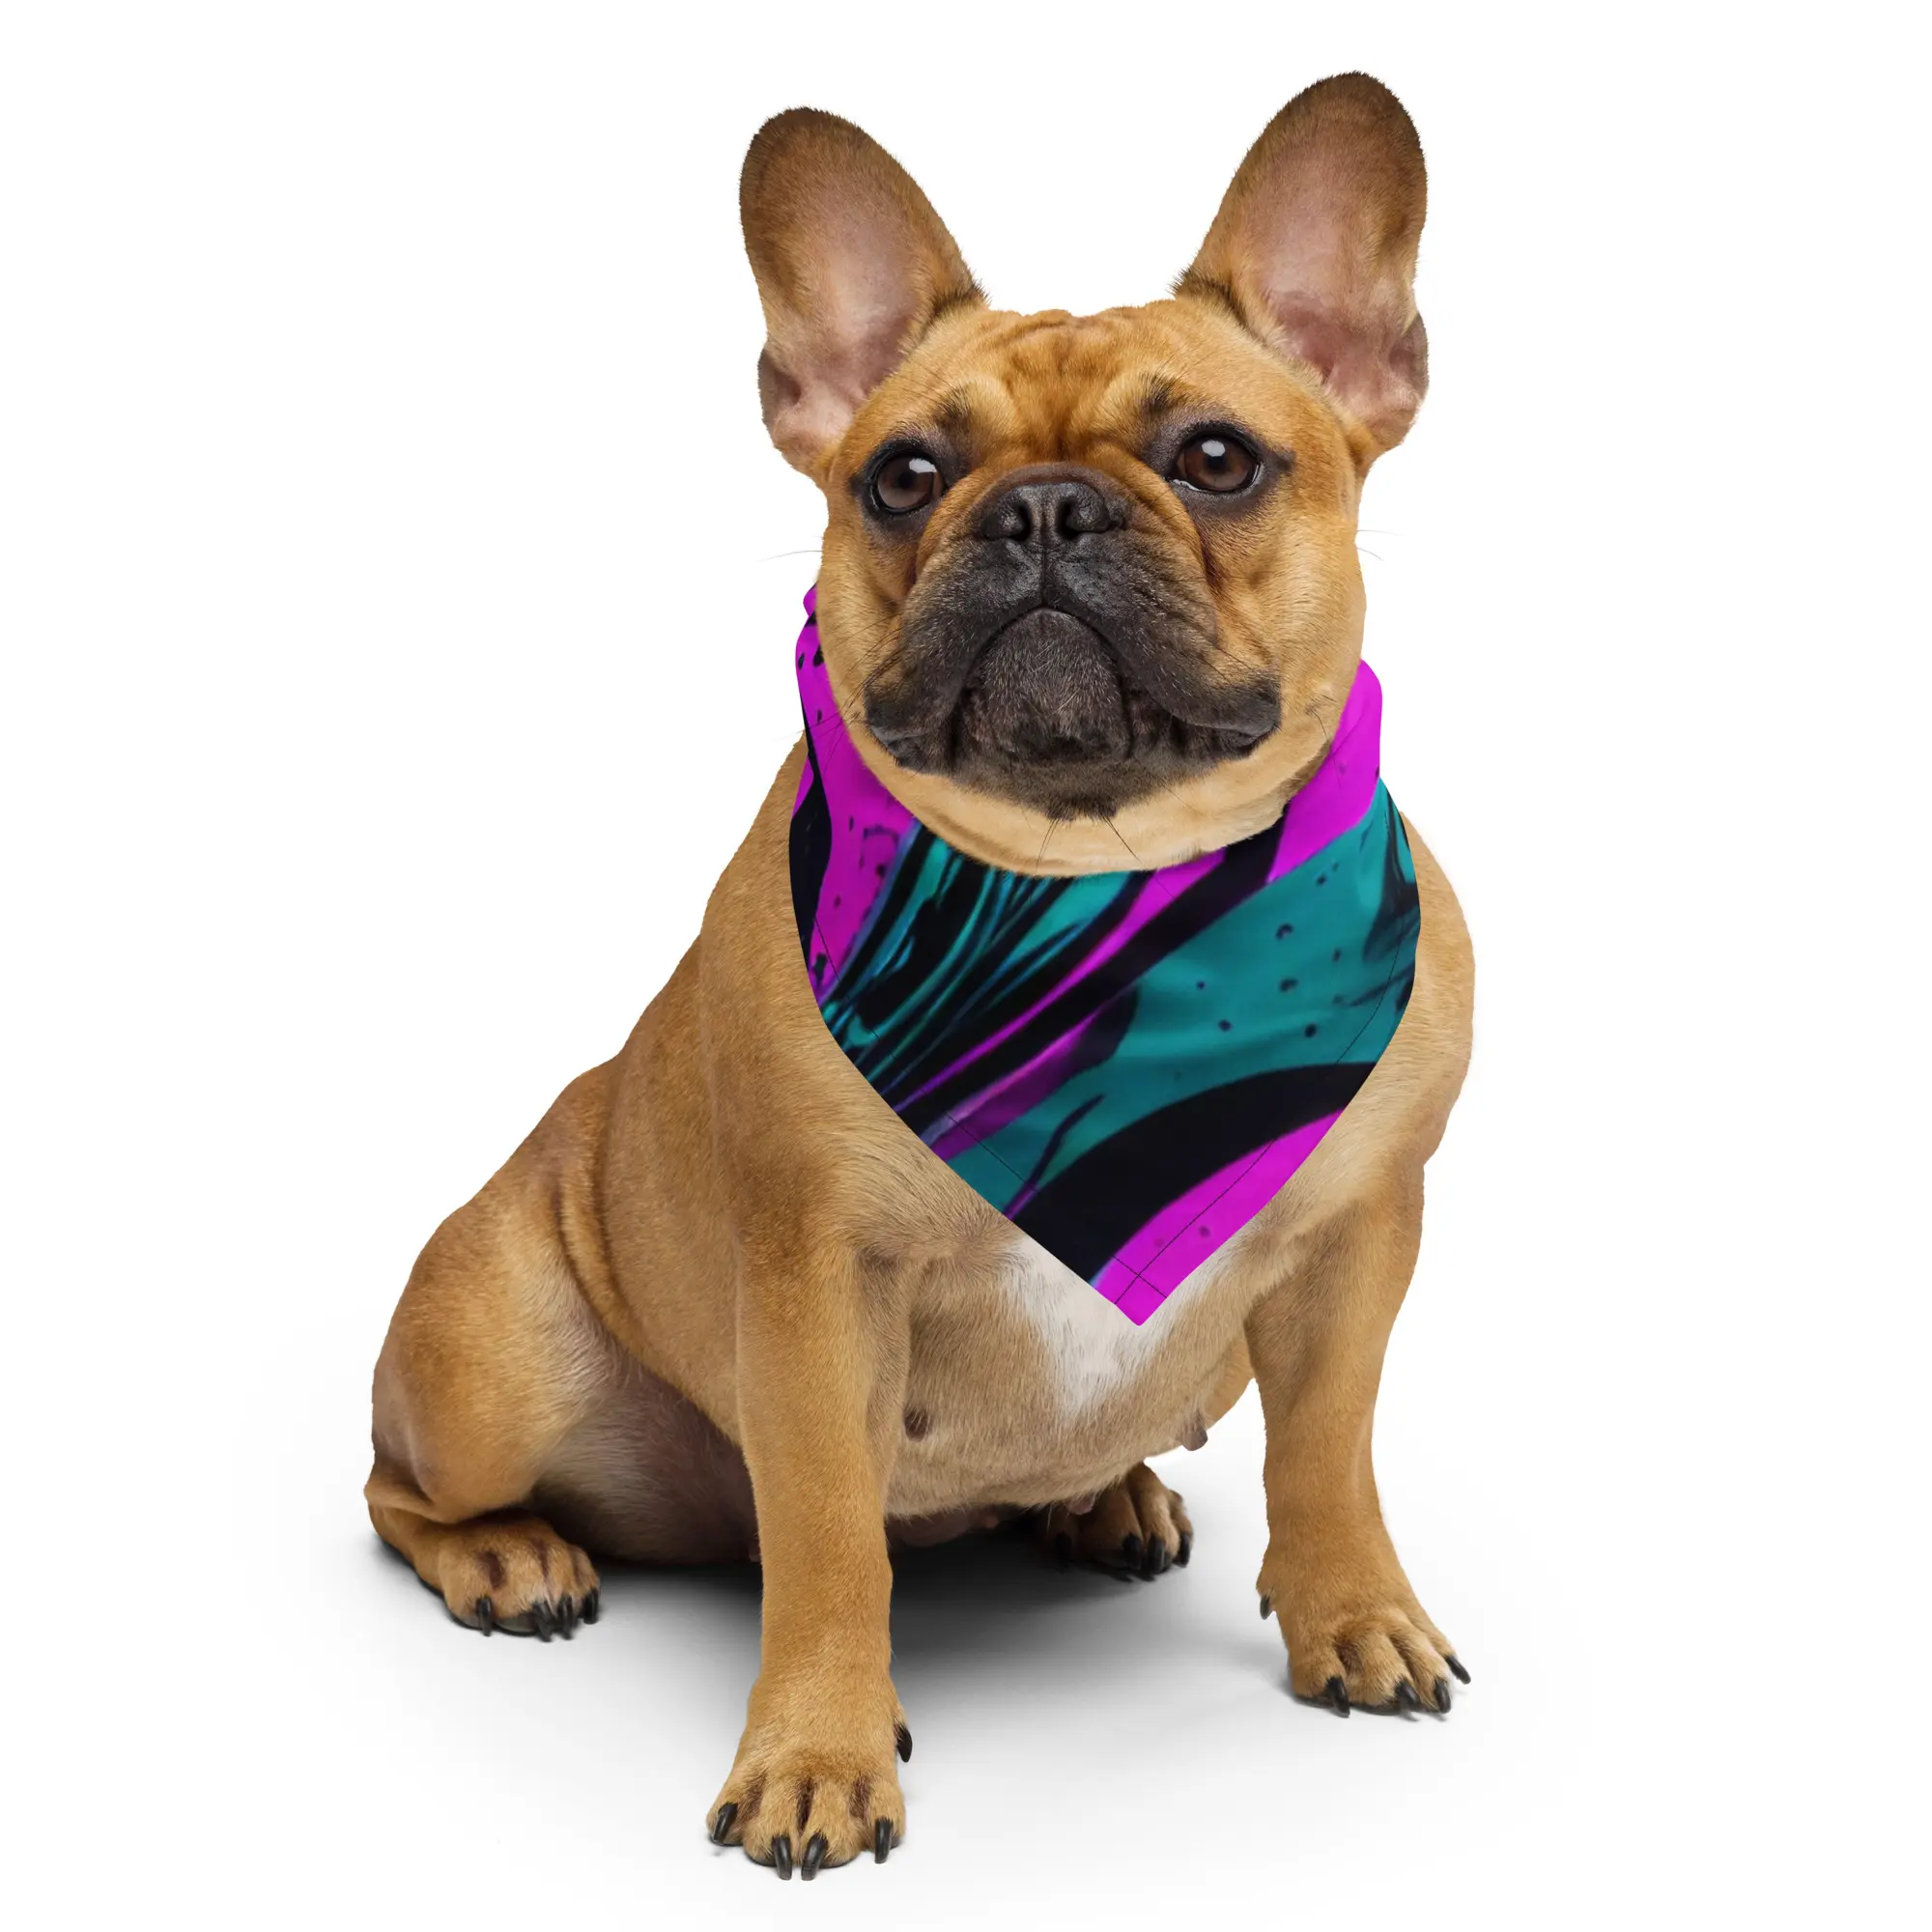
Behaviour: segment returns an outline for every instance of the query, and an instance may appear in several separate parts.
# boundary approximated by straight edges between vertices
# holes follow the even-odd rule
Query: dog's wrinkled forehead
[[[1041,460],[1081,458],[1096,440],[1131,441],[1149,422],[1201,390],[1203,344],[1182,327],[1159,325],[1141,309],[1078,317],[1059,311],[1014,316],[963,306],[936,323],[879,394],[895,408],[916,408],[939,430],[989,457],[1009,448]]]
[[[1311,389],[1230,319],[1172,301],[1081,317],[1059,312],[1015,316],[963,305],[933,322],[900,366],[876,388],[833,455],[834,469],[848,481],[894,433],[921,434],[945,444],[963,466],[960,480],[975,471],[1031,462],[1086,462],[1119,453],[1144,462],[1163,425],[1185,414],[1205,420],[1236,415],[1257,437],[1293,433],[1298,404],[1310,423],[1327,416]]]

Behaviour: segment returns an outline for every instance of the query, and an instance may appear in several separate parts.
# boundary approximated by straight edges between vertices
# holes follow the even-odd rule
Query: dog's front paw
[[[822,1867],[841,1864],[868,1851],[882,1863],[905,1832],[905,1813],[895,1758],[910,1758],[912,1740],[889,1682],[882,1693],[765,1699],[761,1686],[753,1692],[752,1713],[729,1777],[712,1806],[706,1823],[715,1844],[741,1844],[753,1861],[773,1866],[781,1879],[813,1879]]]
[[[1452,1704],[1451,1677],[1466,1684],[1470,1679],[1449,1641],[1421,1609],[1399,1567],[1384,1575],[1378,1567],[1359,1576],[1344,1565],[1289,1564],[1270,1553],[1258,1579],[1262,1616],[1277,1615],[1289,1654],[1291,1689],[1298,1698],[1326,1705],[1345,1718],[1356,1704],[1379,1711],[1428,1711],[1446,1716]]]

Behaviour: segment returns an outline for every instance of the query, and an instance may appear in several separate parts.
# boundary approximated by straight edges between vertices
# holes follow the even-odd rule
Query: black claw
[[[1065,1568],[1069,1566],[1073,1551],[1073,1541],[1070,1535],[1062,1531],[1054,1538],[1054,1550],[1056,1558],[1061,1568]]]
[[[1404,1679],[1397,1683],[1394,1693],[1394,1702],[1400,1708],[1406,1710],[1415,1710],[1420,1708],[1420,1700],[1414,1688],[1407,1679]]]
[[[493,1601],[488,1595],[477,1600],[474,1608],[478,1628],[486,1636],[494,1633],[496,1623]]]
[[[1191,1532],[1182,1531],[1180,1535],[1179,1545],[1173,1560],[1177,1567],[1187,1567],[1191,1554],[1192,1541]]]
[[[1264,1594],[1260,1599],[1260,1615],[1263,1620],[1266,1620],[1270,1616],[1272,1608],[1271,1597]]]
[[[535,1632],[541,1640],[547,1643],[551,1641],[554,1631],[554,1622],[548,1605],[540,1603],[533,1606],[530,1614]]]
[[[566,1595],[560,1602],[558,1613],[560,1634],[567,1639],[573,1636],[578,1621],[577,1608],[574,1599]]]
[[[1143,1559],[1144,1549],[1141,1538],[1136,1534],[1130,1533],[1124,1537],[1121,1548],[1130,1567],[1139,1568]]]
[[[814,1833],[808,1842],[800,1870],[802,1879],[808,1881],[815,1879],[829,1851],[829,1841],[823,1833]]]
[[[584,1598],[582,1608],[582,1619],[586,1624],[596,1624],[600,1613],[600,1593],[598,1587],[593,1587]]]
[[[1344,1680],[1337,1676],[1329,1678],[1324,1687],[1324,1693],[1331,1706],[1338,1715],[1346,1719],[1350,1716],[1351,1707]]]
[[[902,1721],[895,1725],[895,1742],[897,1754],[901,1761],[909,1762],[913,1749],[913,1738],[908,1726]]]
[[[1445,1716],[1451,1709],[1452,1695],[1449,1680],[1445,1678],[1435,1680],[1434,1690],[1435,1709]]]
[[[1451,1655],[1445,1660],[1450,1670],[1459,1681],[1466,1686],[1471,1682],[1470,1674],[1455,1655]]]
[[[720,1845],[724,1844],[739,1810],[739,1804],[735,1802],[727,1802],[721,1806],[716,1816],[710,1835],[712,1843]]]
[[[793,1865],[791,1845],[789,1835],[781,1835],[771,1844],[773,1866],[781,1880],[789,1881],[792,1875]]]
[[[1169,1566],[1170,1560],[1165,1540],[1157,1536],[1151,1540],[1148,1546],[1146,1567],[1149,1573],[1155,1575],[1162,1574]]]
[[[890,1819],[880,1819],[875,1822],[874,1848],[875,1862],[882,1863],[887,1861],[893,1842],[893,1828]]]

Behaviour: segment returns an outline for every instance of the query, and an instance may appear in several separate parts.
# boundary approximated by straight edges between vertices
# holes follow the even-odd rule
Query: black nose
[[[1099,484],[1078,471],[1022,470],[994,494],[979,514],[978,533],[987,540],[1009,540],[1048,549],[1109,530],[1119,522]]]

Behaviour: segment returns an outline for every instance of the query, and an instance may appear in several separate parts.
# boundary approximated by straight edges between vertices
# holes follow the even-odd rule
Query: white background
[[[1924,1769],[1922,1093],[1923,165],[1905,8],[842,7],[13,6],[0,32],[0,621],[4,627],[7,1596],[10,1916],[22,1925],[739,1924],[798,1913],[896,1926],[1136,1919],[1204,1926],[1901,1924]],[[999,302],[1081,309],[1153,296],[1189,258],[1246,143],[1299,86],[1354,66],[1392,83],[1420,125],[1433,178],[1421,283],[1435,385],[1412,439],[1373,479],[1362,534],[1392,788],[1457,880],[1479,949],[1476,1068],[1433,1175],[1424,1261],[1388,1366],[1378,1441],[1386,1508],[1412,1577],[1476,1673],[1449,1722],[1336,1719],[1293,1703],[1252,1587],[1264,1535],[1253,1401],[1174,1470],[1200,1528],[1193,1568],[1134,1591],[993,1551],[939,1551],[901,1575],[896,1679],[917,1735],[902,1852],[790,1889],[702,1839],[756,1659],[751,1576],[614,1575],[601,1626],[552,1647],[465,1634],[375,1543],[362,1511],[369,1368],[412,1256],[581,1068],[609,1055],[669,970],[796,727],[788,663],[819,505],[764,443],[752,376],[760,329],[736,231],[736,166],[761,118],[802,100],[858,118],[916,172]]]

